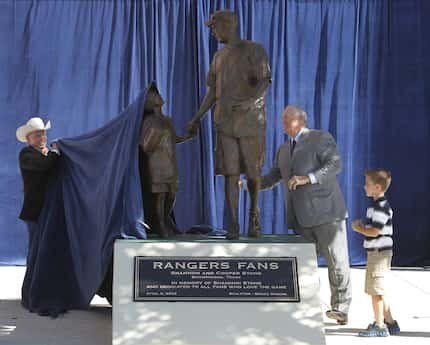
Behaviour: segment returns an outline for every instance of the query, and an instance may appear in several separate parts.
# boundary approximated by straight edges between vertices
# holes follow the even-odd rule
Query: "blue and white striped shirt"
[[[373,203],[367,208],[366,217],[366,221],[365,226],[375,228],[379,230],[379,235],[375,237],[370,237],[366,236],[363,245],[364,249],[392,249],[393,243],[392,237],[393,231],[392,220],[393,212],[385,196],[373,201]]]

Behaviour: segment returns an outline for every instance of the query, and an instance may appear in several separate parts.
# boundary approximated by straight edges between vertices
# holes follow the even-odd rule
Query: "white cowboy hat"
[[[16,132],[16,136],[19,141],[23,142],[27,142],[27,135],[31,133],[32,132],[40,130],[46,130],[51,128],[51,124],[49,120],[44,126],[43,120],[39,117],[34,117],[30,119],[29,119],[25,125],[19,127]]]

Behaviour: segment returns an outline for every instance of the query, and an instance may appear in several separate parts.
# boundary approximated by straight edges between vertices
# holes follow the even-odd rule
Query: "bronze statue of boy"
[[[145,215],[145,220],[149,219],[150,227],[156,231],[161,238],[166,238],[173,233],[170,218],[179,184],[179,176],[176,155],[176,144],[181,143],[191,138],[190,136],[177,136],[172,119],[162,113],[162,108],[164,101],[159,93],[155,83],[151,83],[148,90],[144,106],[144,115],[141,132],[140,141],[141,153],[140,157],[141,173]]]

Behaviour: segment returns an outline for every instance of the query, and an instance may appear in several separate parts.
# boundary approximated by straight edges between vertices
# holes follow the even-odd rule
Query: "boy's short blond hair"
[[[368,170],[365,172],[365,176],[369,177],[374,184],[376,184],[380,185],[383,192],[385,193],[388,189],[390,185],[392,180],[390,171],[383,169],[374,169],[372,170]]]

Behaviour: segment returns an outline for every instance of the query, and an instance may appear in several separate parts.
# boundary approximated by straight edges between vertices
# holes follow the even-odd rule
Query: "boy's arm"
[[[364,235],[368,237],[375,237],[379,236],[380,232],[380,229],[373,227],[368,227],[364,226],[360,220],[356,220],[352,222],[352,226],[353,230]]]
[[[353,221],[352,225],[352,229],[366,236],[371,237],[375,237],[379,236],[381,231],[385,225],[388,221],[389,217],[388,213],[384,211],[379,209],[375,209],[373,213],[372,217],[368,225],[363,225],[361,221],[357,220]]]

